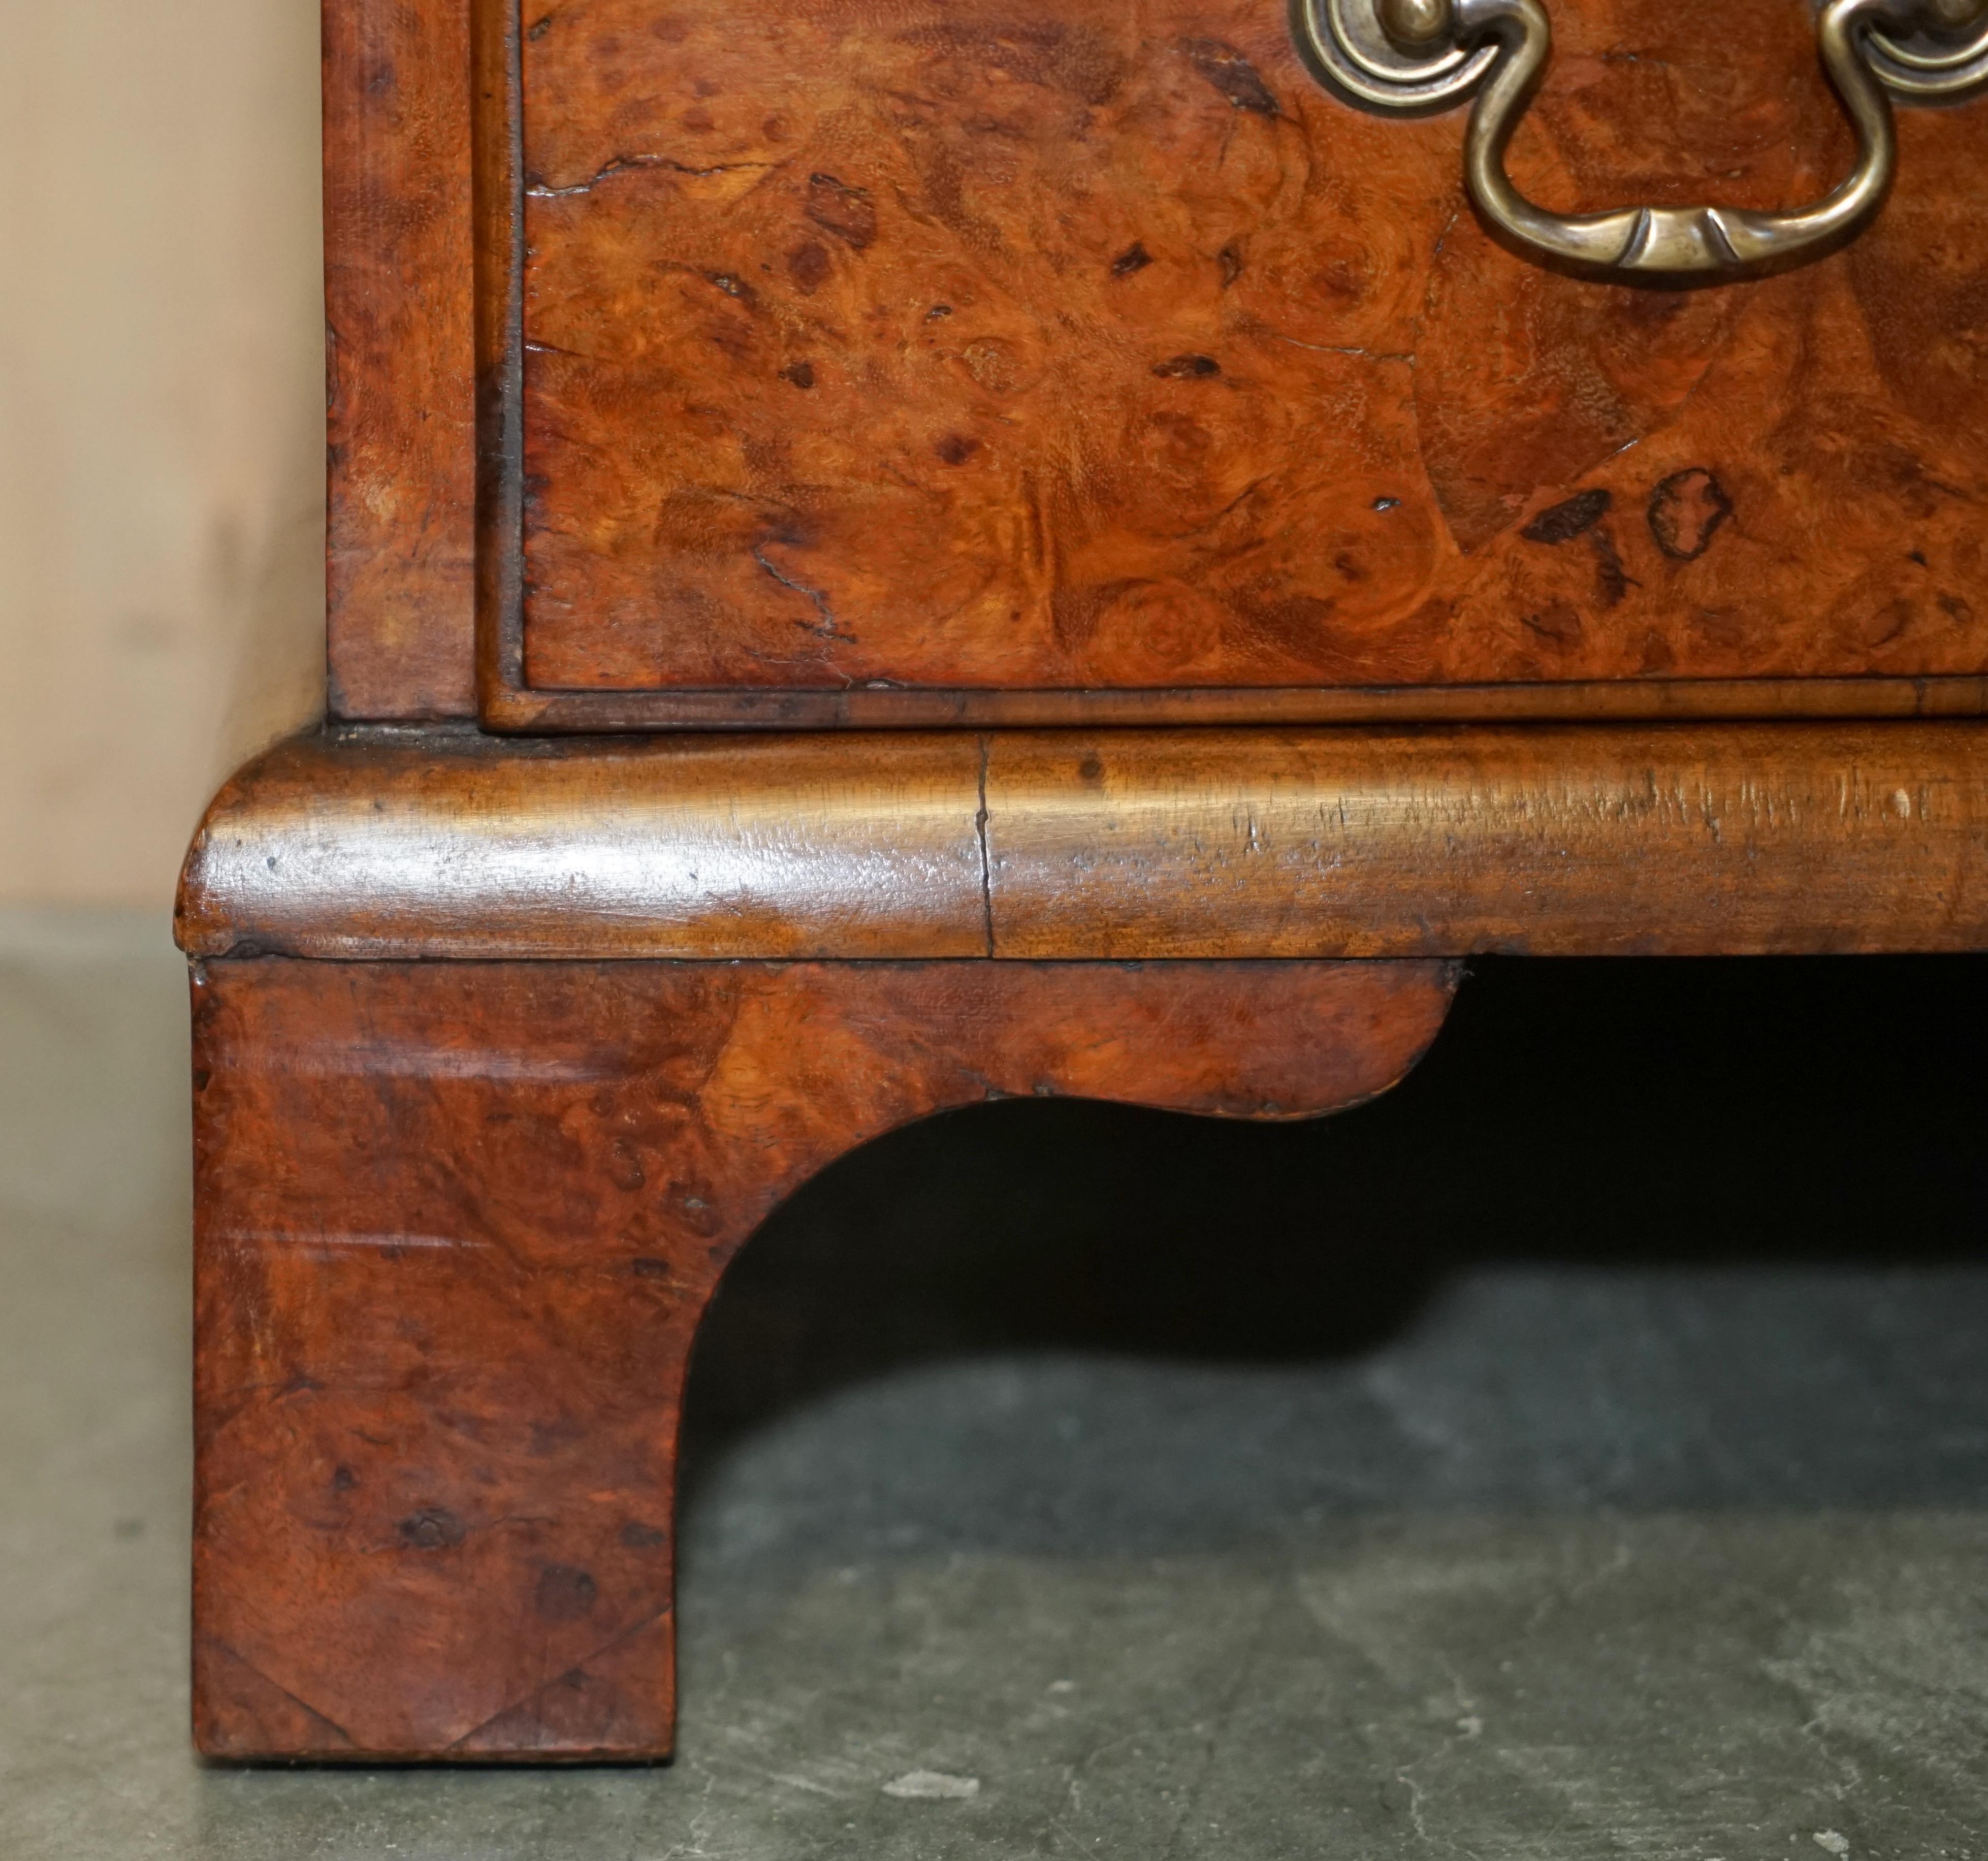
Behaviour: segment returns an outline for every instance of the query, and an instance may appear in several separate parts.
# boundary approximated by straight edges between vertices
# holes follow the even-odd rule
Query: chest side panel
[[[1459,117],[1382,120],[1322,91],[1296,56],[1282,8],[1265,0],[850,4],[847,0],[528,0],[523,21],[525,679],[540,689],[1273,687],[1980,672],[1988,662],[1978,507],[1988,484],[1988,278],[1969,202],[1988,159],[1988,106],[1902,116],[1901,181],[1882,216],[1844,252],[1777,279],[1687,293],[1612,287],[1554,275],[1492,243],[1462,195]],[[1781,0],[1560,0],[1555,65],[1511,154],[1520,185],[1560,211],[1641,200],[1783,206],[1819,194],[1848,164],[1849,139],[1817,69],[1808,9]]]
[[[328,0],[323,12],[328,421],[327,593],[330,700],[334,714],[367,718],[425,718],[472,714],[475,471],[468,0]]]

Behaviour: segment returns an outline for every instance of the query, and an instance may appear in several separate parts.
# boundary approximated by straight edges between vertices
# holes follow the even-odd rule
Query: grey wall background
[[[317,0],[0,0],[0,655],[10,687],[0,746],[0,900],[161,906],[205,797],[235,760],[316,712],[322,697],[322,347]]]

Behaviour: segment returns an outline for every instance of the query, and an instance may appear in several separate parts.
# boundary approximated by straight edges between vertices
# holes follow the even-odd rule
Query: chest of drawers
[[[194,963],[199,1276],[197,1731],[232,1758],[656,1758],[671,1747],[673,1436],[686,1353],[722,1266],[779,1196],[846,1148],[926,1112],[1006,1093],[1115,1097],[1221,1115],[1311,1116],[1384,1088],[1429,1041],[1469,954],[1790,952],[1988,947],[1988,266],[1977,205],[1988,156],[1988,12],[1957,0],[1229,0],[996,5],[992,0],[327,0],[330,722],[247,769],[217,799],[188,861],[180,935]]]

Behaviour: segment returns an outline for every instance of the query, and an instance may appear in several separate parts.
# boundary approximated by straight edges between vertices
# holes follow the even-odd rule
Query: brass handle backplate
[[[1294,31],[1316,75],[1353,100],[1384,111],[1422,113],[1476,96],[1464,151],[1466,184],[1475,204],[1496,232],[1520,250],[1587,275],[1645,282],[1734,279],[1780,269],[1827,251],[1854,234],[1882,202],[1895,169],[1896,145],[1889,98],[1935,102],[1956,97],[1988,80],[1988,0],[1824,0],[1817,15],[1821,59],[1858,136],[1858,159],[1851,174],[1821,199],[1793,211],[1767,212],[1721,207],[1632,207],[1576,216],[1553,214],[1525,198],[1506,173],[1505,151],[1551,53],[1551,26],[1542,0],[1292,0]]]

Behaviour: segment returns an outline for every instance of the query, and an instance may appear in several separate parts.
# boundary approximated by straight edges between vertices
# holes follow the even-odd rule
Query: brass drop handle
[[[1299,42],[1318,76],[1354,100],[1384,110],[1425,112],[1476,93],[1464,152],[1466,179],[1472,200],[1495,232],[1523,251],[1588,275],[1646,279],[1740,279],[1781,269],[1830,249],[1854,233],[1881,203],[1892,181],[1897,152],[1889,96],[1931,101],[1955,96],[1988,80],[1988,0],[1824,0],[1817,19],[1821,59],[1856,132],[1858,157],[1852,172],[1821,199],[1796,211],[1777,213],[1719,207],[1634,207],[1574,216],[1548,212],[1521,195],[1505,171],[1505,150],[1550,56],[1551,25],[1542,0],[1293,0]]]

